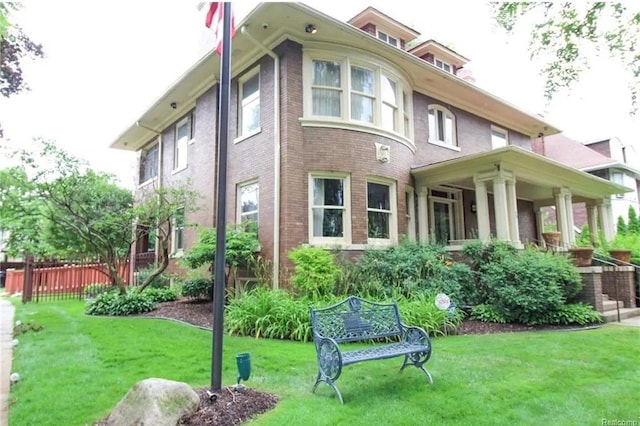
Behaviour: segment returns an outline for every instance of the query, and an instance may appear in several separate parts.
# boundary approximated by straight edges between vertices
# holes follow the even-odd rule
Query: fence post
[[[23,281],[23,287],[22,302],[27,303],[32,300],[33,280],[33,269],[34,257],[29,255],[28,254],[25,258],[24,272]]]

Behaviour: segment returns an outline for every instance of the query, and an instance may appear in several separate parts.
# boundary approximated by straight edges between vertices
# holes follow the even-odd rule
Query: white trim
[[[175,216],[171,219],[172,223],[171,248],[171,257],[181,257],[184,251],[184,232],[186,221],[186,211],[184,207],[178,210],[182,210],[183,224],[181,228],[177,227],[177,221]],[[177,234],[180,229],[182,233],[182,247],[177,247]]]
[[[173,168],[173,173],[175,173],[185,169],[188,164],[188,149],[187,149],[189,142],[192,138],[193,131],[192,126],[191,112],[190,112],[177,122],[174,127]],[[178,133],[179,129],[188,124],[188,134],[185,141],[181,142],[184,137],[178,140]],[[179,161],[183,149],[184,151],[184,163]],[[184,147],[180,147],[179,143],[183,143]]]
[[[458,240],[464,237],[464,219],[463,214],[462,191],[461,189],[439,186],[429,187],[428,197],[430,236],[435,239],[436,235],[435,226],[435,218],[434,205],[436,202],[446,204],[450,207],[449,213],[450,219],[449,231],[451,234],[449,240]],[[432,191],[447,192],[451,197],[441,197],[431,195]],[[448,240],[445,244],[447,246]]]
[[[441,146],[455,148],[459,148],[457,137],[457,117],[452,111],[442,105],[433,103],[435,104],[429,104],[427,108],[427,119],[428,141],[430,143]],[[452,126],[451,131],[451,143],[446,143],[446,117],[450,118]],[[442,124],[445,134],[441,135],[439,131],[439,128],[436,122],[438,118],[437,111],[442,113],[444,122]],[[431,128],[430,117],[433,113],[434,118],[433,129]]]
[[[237,129],[238,137],[233,141],[236,142],[240,139],[243,139],[253,135],[259,132],[261,127],[260,119],[262,115],[261,102],[261,88],[262,84],[260,72],[260,66],[258,66],[253,69],[238,79],[238,93],[237,97],[238,99],[237,103],[238,111],[237,110],[238,118]],[[249,104],[257,101],[260,114],[259,113],[258,127],[246,133],[243,133],[244,124],[243,126],[245,102],[243,98],[244,84],[257,76],[258,78],[258,84],[257,91],[249,96],[246,101]]]
[[[377,132],[381,132],[414,147],[413,134],[413,122],[412,100],[410,94],[413,90],[407,79],[403,75],[395,66],[381,59],[367,55],[352,49],[345,49],[341,52],[337,53],[322,49],[304,49],[303,56],[303,106],[304,112],[301,121],[305,123],[325,123],[321,127],[363,126],[361,128],[370,128]],[[323,116],[313,115],[313,87],[324,89],[333,90],[339,93],[340,116]],[[313,86],[314,76],[314,61],[322,61],[338,63],[340,67],[340,87]],[[394,130],[384,129],[382,121],[382,115],[383,105],[381,84],[383,76],[388,78],[395,83],[395,107]],[[373,94],[367,93],[354,92],[351,82],[351,72],[353,66],[369,70],[374,73],[374,81]],[[356,120],[352,118],[351,107],[351,99],[353,94],[369,97],[373,101],[372,122]],[[407,103],[402,102],[403,92],[407,95]],[[408,129],[405,129],[405,117],[409,119]],[[405,107],[411,110],[405,113]]]
[[[241,189],[252,185],[257,185],[258,198],[257,201],[257,210],[250,212],[251,215],[255,214],[257,217],[256,223],[259,227],[260,207],[260,185],[258,179],[254,179],[239,183],[236,186],[236,223],[241,225],[243,214],[241,201],[242,203]],[[244,214],[245,217],[249,214]]]
[[[406,235],[409,241],[415,242],[417,240],[416,225],[416,208],[415,191],[413,187],[407,185],[405,188],[405,205],[406,219],[407,233]]]
[[[389,214],[388,225],[389,229],[388,230],[389,238],[374,238],[368,236],[368,225],[367,227],[367,241],[369,245],[391,245],[397,243],[398,239],[398,225],[397,216],[398,212],[397,205],[397,186],[395,181],[379,177],[371,176],[366,179],[367,188],[366,189],[367,200],[366,204],[367,222],[368,223],[369,212],[375,212]],[[369,195],[368,186],[371,183],[385,186],[388,188],[389,202],[389,210],[379,209],[369,207]]]
[[[490,135],[491,141],[491,147],[492,149],[496,149],[504,147],[510,145],[509,137],[509,133],[506,129],[493,125],[491,125]],[[504,136],[504,144],[499,145],[501,146],[497,146],[494,142],[494,133],[496,133],[500,134]]]
[[[351,187],[350,176],[348,173],[328,172],[310,172],[308,176],[308,238],[309,244],[321,245],[351,244]],[[313,198],[314,194],[314,179],[339,179],[343,180],[343,204],[342,208],[343,214],[343,237],[318,237],[314,236]]]

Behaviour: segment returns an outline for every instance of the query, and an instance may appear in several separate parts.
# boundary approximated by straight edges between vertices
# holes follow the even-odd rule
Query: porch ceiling
[[[463,188],[473,189],[475,185],[473,179],[474,175],[479,172],[489,172],[499,167],[514,173],[516,181],[517,198],[533,201],[546,202],[552,202],[554,196],[553,189],[561,187],[566,187],[570,189],[574,202],[597,200],[616,194],[634,191],[633,189],[625,187],[562,164],[545,157],[515,146],[509,146],[491,151],[458,158],[438,163],[422,166],[412,167],[412,173],[416,179],[418,186],[450,185]]]

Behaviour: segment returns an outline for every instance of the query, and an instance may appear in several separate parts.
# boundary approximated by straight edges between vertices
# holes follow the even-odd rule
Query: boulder
[[[131,389],[117,405],[107,418],[105,424],[111,426],[175,426],[183,415],[195,412],[199,405],[199,396],[190,386],[185,383],[156,378],[150,378],[139,382]]]

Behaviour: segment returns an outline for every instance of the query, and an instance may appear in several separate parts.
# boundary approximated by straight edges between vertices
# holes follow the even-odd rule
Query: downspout
[[[241,28],[241,33],[273,59],[274,63],[274,213],[273,236],[273,275],[272,273],[273,288],[279,288],[279,271],[280,229],[280,157],[281,143],[280,120],[280,73],[279,56],[255,39],[246,29],[246,25]]]
[[[143,128],[152,132],[156,134],[158,142],[158,169],[157,173],[158,179],[158,187],[160,190],[163,186],[163,148],[162,133],[152,128],[146,126],[139,121],[135,121],[137,126]],[[157,264],[158,260],[159,248],[157,233],[156,235],[155,250],[155,263]],[[133,253],[134,259],[135,259],[135,253]],[[136,262],[134,260],[134,267]]]

